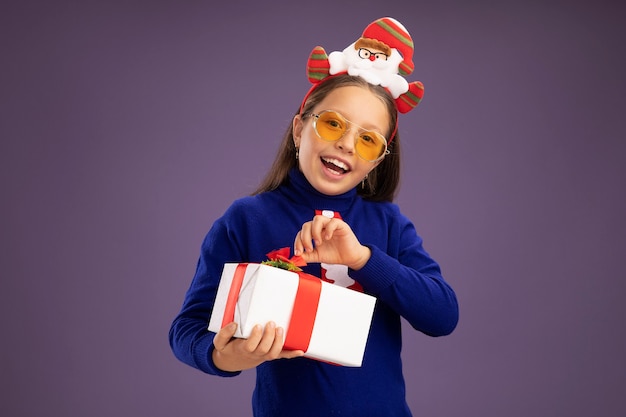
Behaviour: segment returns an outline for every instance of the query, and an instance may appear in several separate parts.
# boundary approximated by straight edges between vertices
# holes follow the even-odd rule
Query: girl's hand
[[[307,262],[337,264],[345,265],[355,270],[362,268],[372,255],[369,248],[361,244],[348,224],[340,219],[316,215],[312,221],[306,222],[296,236],[294,244],[294,254],[299,255]]]
[[[284,338],[284,329],[276,326],[273,322],[268,322],[265,327],[258,325],[254,326],[249,339],[233,338],[238,325],[233,322],[222,328],[216,335],[213,342],[215,348],[212,354],[213,362],[220,370],[234,372],[253,368],[266,361],[282,358],[292,358],[301,356],[305,353],[301,350],[293,351],[283,350]]]

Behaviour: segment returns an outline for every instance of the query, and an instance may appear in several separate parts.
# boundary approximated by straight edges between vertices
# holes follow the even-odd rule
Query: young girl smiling
[[[431,336],[448,335],[458,322],[458,305],[454,292],[442,277],[439,265],[425,251],[412,223],[392,201],[398,187],[400,152],[397,99],[385,87],[371,83],[366,77],[349,75],[349,71],[329,75],[316,84],[306,96],[287,131],[271,170],[254,195],[237,199],[214,224],[203,242],[195,276],[187,293],[181,310],[170,329],[170,341],[173,351],[180,360],[207,373],[222,376],[236,376],[243,370],[256,368],[257,376],[253,399],[254,416],[412,416],[406,402],[401,360],[401,316],[417,330]],[[236,323],[228,324],[217,333],[208,332],[207,327],[224,263],[232,262],[262,262],[268,252],[288,245],[309,264],[303,270],[319,277],[374,296],[377,302],[361,367],[344,367],[302,357],[303,352],[283,350],[285,331],[271,322],[258,324],[247,339],[234,338]],[[364,56],[384,57],[384,53],[368,49]],[[327,272],[333,267],[333,280]]]

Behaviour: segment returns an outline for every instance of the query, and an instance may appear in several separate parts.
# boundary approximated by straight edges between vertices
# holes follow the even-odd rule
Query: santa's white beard
[[[358,56],[358,52],[352,44],[341,52],[335,51],[329,55],[329,60],[330,66],[329,73],[332,75],[343,71],[347,71],[349,75],[362,77],[371,84],[378,85],[388,88],[393,97],[396,98],[401,94],[408,90],[408,83],[402,76],[398,75],[398,67],[403,58],[396,49],[392,49],[392,53],[387,60],[375,60],[363,59]]]

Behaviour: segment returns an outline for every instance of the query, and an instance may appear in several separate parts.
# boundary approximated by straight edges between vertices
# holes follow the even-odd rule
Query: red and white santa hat
[[[394,18],[389,17],[385,17],[376,20],[367,26],[363,32],[362,37],[376,40],[384,43],[391,48],[395,48],[402,55],[403,59],[398,68],[399,73],[403,75],[408,75],[412,73],[414,69],[413,57],[414,47],[413,41],[410,35],[404,26]]]

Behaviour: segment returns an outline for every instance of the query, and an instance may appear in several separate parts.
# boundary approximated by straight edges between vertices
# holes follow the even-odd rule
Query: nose
[[[337,148],[343,151],[351,154],[354,153],[355,147],[355,136],[357,133],[354,127],[350,125],[348,129],[344,133],[343,135],[336,143]]]
[[[376,58],[374,54],[373,54],[369,56],[369,60],[371,61],[375,61]]]

